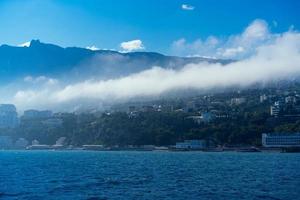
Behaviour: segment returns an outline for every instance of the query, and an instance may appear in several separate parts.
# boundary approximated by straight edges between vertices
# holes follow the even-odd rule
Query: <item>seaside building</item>
[[[51,146],[49,145],[41,144],[40,145],[38,140],[33,140],[32,143],[32,145],[25,148],[27,149],[30,150],[46,150],[51,149]]]
[[[262,136],[262,145],[265,147],[276,147],[280,148],[285,147],[300,147],[300,133],[287,134],[283,133],[263,133]]]
[[[183,142],[177,142],[175,146],[176,149],[181,150],[198,150],[206,148],[207,145],[205,140],[186,140]]]
[[[102,145],[84,145],[82,146],[83,150],[103,150],[106,148]]]
[[[10,104],[0,104],[0,128],[13,128],[17,126],[19,121],[18,118],[16,108],[14,105]]]

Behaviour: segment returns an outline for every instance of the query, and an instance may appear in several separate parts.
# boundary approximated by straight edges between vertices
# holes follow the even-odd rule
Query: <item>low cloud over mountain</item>
[[[35,67],[41,66],[36,72],[34,68],[30,68],[32,74],[25,76],[22,80],[6,87],[11,91],[10,95],[5,95],[7,101],[14,103],[22,109],[33,107],[37,108],[66,109],[73,108],[79,105],[110,103],[124,101],[140,97],[155,97],[173,91],[195,89],[200,91],[218,88],[239,87],[246,87],[256,83],[263,83],[300,76],[300,34],[296,31],[290,30],[281,34],[269,34],[273,38],[265,42],[258,43],[254,46],[250,45],[253,52],[243,59],[235,61],[208,59],[198,57],[194,58],[170,57],[156,53],[136,52],[124,54],[112,51],[94,51],[77,48],[62,48],[52,45],[41,44],[37,41],[32,41],[30,47],[14,47],[2,46],[2,51],[6,48],[12,49],[17,52],[28,51],[26,56],[32,56],[32,51],[41,56],[41,50],[45,51],[50,55],[35,58]],[[237,40],[242,41],[246,34],[261,36],[262,30],[254,30],[256,26],[246,29]],[[243,51],[244,46],[236,49],[228,48],[224,53],[230,54]],[[45,75],[40,75],[44,66],[42,62],[49,63],[47,70],[51,72]],[[52,60],[54,55],[62,60]],[[27,59],[24,55],[23,61]],[[2,89],[0,93],[6,91]],[[17,61],[13,59],[12,63]]]

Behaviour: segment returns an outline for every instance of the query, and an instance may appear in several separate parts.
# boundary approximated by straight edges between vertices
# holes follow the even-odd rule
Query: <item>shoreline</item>
[[[103,149],[99,150],[93,149],[83,149],[77,148],[75,149],[0,149],[0,152],[7,151],[17,151],[32,152],[36,151],[55,152],[77,152],[75,151],[84,152],[161,152],[180,153],[184,152],[188,153],[192,152],[197,153],[226,153],[226,152],[230,153],[234,152],[239,153],[300,153],[300,152],[283,152],[283,151],[279,149],[275,150],[274,149],[266,150],[266,149],[258,151],[243,151],[231,149],[232,150],[225,150],[221,151],[217,150],[216,151],[212,150],[156,150],[128,149],[118,149],[120,150],[114,149]]]

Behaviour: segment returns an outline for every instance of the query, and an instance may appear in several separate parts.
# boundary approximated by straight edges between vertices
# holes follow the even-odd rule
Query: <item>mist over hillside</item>
[[[46,91],[51,93],[69,84],[76,84],[80,82],[101,81],[117,79],[150,70],[154,67],[169,70],[179,70],[188,64],[209,63],[219,63],[224,66],[234,60],[217,59],[198,57],[189,57],[167,56],[159,53],[151,52],[122,52],[107,50],[91,50],[86,48],[72,47],[65,48],[52,44],[43,43],[38,40],[33,40],[25,46],[14,46],[4,45],[0,46],[0,84],[1,82],[0,92],[2,95],[1,102],[12,103],[16,103],[21,109],[34,107],[39,108],[48,107],[48,108],[61,110],[63,108],[68,111],[83,107],[90,107],[103,108],[103,102],[96,102],[92,99],[81,97],[77,100],[71,100],[67,103],[61,102],[61,105],[54,103],[47,104],[35,102],[29,103],[34,99],[27,97],[19,102],[19,98],[29,93],[33,94],[36,91]],[[102,96],[98,92],[97,95]]]
[[[1,74],[0,101],[6,103],[14,103],[21,110],[30,108],[51,109],[58,111],[69,111],[89,109],[93,108],[102,109],[113,104],[140,99],[154,99],[171,96],[181,96],[212,91],[227,90],[231,88],[245,88],[257,85],[262,86],[281,81],[297,81],[300,74],[300,33],[292,29],[280,34],[269,32],[266,22],[257,20],[252,23],[239,35],[232,36],[221,45],[214,47],[217,55],[223,50],[226,55],[241,54],[245,55],[239,60],[233,60],[215,59],[203,57],[185,57],[167,56],[152,52],[131,52],[123,53],[107,50],[95,50],[73,47],[64,48],[51,44],[45,44],[33,39],[27,47],[19,47],[3,45],[0,48],[0,66]],[[176,46],[184,49],[191,47],[181,43]]]

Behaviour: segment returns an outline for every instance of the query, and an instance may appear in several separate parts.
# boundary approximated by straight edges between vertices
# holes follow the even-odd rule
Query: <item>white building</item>
[[[46,150],[51,149],[51,146],[49,145],[41,144],[40,145],[38,140],[33,140],[32,143],[32,145],[26,147],[26,149],[31,150]]]
[[[204,140],[185,140],[184,142],[180,142],[176,143],[176,144],[175,148],[181,150],[197,150],[206,148],[206,141]]]
[[[82,146],[83,150],[103,150],[106,148],[102,145],[84,145]]]
[[[281,109],[281,106],[279,101],[276,101],[270,108],[270,115],[276,117],[278,117],[280,113]]]
[[[300,147],[300,133],[289,134],[279,133],[263,133],[262,136],[262,145],[265,147]]]

